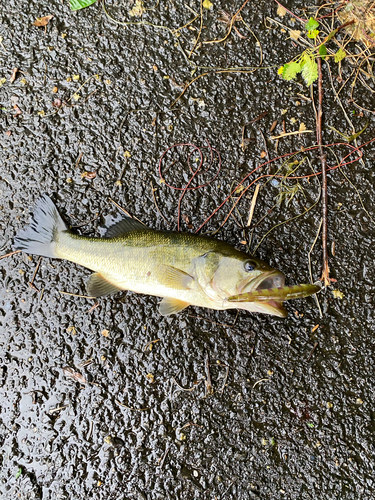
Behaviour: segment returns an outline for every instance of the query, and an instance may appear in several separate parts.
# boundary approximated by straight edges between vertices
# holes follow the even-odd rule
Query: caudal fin
[[[27,253],[48,257],[55,257],[55,242],[58,241],[59,233],[68,229],[59,214],[52,200],[45,194],[36,202],[31,223],[20,231],[15,238],[14,245],[17,250],[21,250]]]

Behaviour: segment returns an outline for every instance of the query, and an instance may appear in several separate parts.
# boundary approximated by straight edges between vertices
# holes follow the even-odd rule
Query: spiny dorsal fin
[[[165,297],[159,305],[159,311],[162,316],[166,316],[177,313],[190,305],[189,303],[177,299],[166,297]]]
[[[89,296],[94,297],[100,297],[115,293],[121,291],[121,289],[115,285],[114,285],[107,281],[107,279],[103,277],[100,273],[93,273],[90,277],[87,285],[87,289]]]
[[[121,235],[127,232],[139,230],[144,230],[149,228],[138,221],[129,217],[127,217],[112,225],[107,231],[105,235],[106,238],[113,238]]]
[[[166,277],[165,279],[167,286],[177,289],[190,289],[194,279],[193,277],[181,270],[169,265],[164,266],[166,273]]]

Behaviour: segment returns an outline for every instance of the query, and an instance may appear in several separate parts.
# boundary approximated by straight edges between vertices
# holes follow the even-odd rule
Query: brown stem
[[[322,116],[323,112],[322,103],[323,99],[322,76],[322,67],[321,58],[317,58],[318,68],[318,95],[317,118],[317,141],[319,148],[319,152],[322,168],[322,239],[323,261],[322,278],[326,287],[330,284],[329,273],[328,255],[327,246],[327,236],[328,232],[327,223],[328,201],[327,186],[327,158],[323,150],[322,141]]]

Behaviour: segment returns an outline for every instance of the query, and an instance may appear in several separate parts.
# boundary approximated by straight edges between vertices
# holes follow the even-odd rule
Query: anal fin
[[[173,298],[165,297],[159,305],[159,311],[162,316],[166,316],[177,313],[190,305],[189,303]]]
[[[111,283],[99,273],[93,273],[90,277],[87,286],[87,290],[89,295],[93,297],[100,297],[115,293],[121,291],[119,287]]]

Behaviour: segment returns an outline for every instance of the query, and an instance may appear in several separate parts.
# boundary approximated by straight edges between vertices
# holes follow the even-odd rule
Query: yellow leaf
[[[334,298],[343,299],[344,297],[344,296],[343,292],[342,292],[338,290],[332,290],[332,295],[333,293]]]
[[[302,121],[299,128],[299,132],[302,132],[306,130],[306,126]]]
[[[129,151],[125,151],[124,153],[124,157],[128,158],[131,157],[131,153]]]
[[[213,5],[212,2],[211,2],[208,0],[204,0],[203,3],[203,7],[208,10],[210,10],[211,9]]]
[[[283,74],[284,68],[284,66],[280,66],[282,67],[279,67],[278,72],[279,75]]]
[[[80,79],[80,75],[73,75],[72,78],[74,81],[78,81]]]
[[[279,5],[277,10],[277,14],[281,17],[284,17],[287,11],[286,10],[283,6]]]

